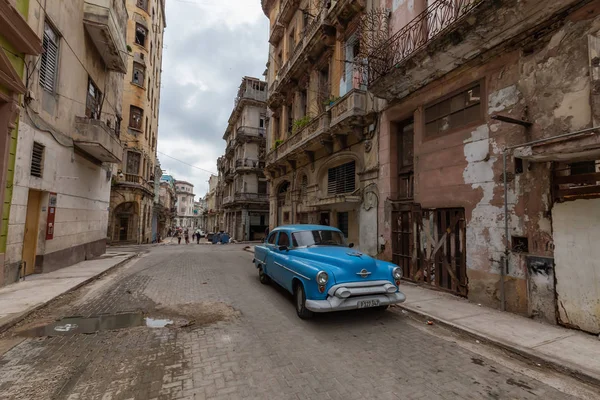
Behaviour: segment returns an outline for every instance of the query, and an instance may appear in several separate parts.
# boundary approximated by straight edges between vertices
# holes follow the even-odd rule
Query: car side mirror
[[[288,247],[284,245],[280,246],[278,248],[279,251],[287,251],[288,249]]]
[[[350,243],[348,246],[349,248],[353,248],[354,247],[354,243]]]

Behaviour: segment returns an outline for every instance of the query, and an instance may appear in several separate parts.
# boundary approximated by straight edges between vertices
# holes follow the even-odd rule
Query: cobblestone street
[[[63,296],[4,334],[0,341],[0,399],[319,399],[545,399],[594,398],[594,390],[569,378],[510,357],[502,352],[436,325],[430,327],[418,318],[394,308],[384,313],[366,311],[321,315],[308,322],[298,319],[289,295],[275,287],[261,285],[251,261],[253,256],[240,245],[216,246],[194,244],[145,247],[139,258],[71,294]],[[141,311],[147,316],[173,319],[173,326],[162,328],[136,327],[54,337],[24,337],[21,333],[61,318],[76,316],[82,317]]]

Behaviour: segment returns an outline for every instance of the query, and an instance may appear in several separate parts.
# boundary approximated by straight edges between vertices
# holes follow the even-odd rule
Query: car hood
[[[327,271],[334,278],[336,283],[342,283],[369,280],[392,280],[391,271],[386,266],[379,266],[375,259],[352,248],[335,246],[316,246],[296,250],[295,256],[306,260],[309,265],[311,260],[329,266]],[[358,274],[364,269],[370,274],[364,278]]]

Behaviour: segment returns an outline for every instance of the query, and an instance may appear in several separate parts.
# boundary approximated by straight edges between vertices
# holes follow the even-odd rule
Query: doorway
[[[329,212],[322,212],[320,215],[320,225],[329,226],[330,224],[330,219]]]
[[[37,247],[37,242],[39,229],[38,229],[42,191],[39,191],[29,189],[26,218],[23,244],[22,257],[23,262],[25,262],[25,275],[29,275],[35,273],[35,263]]]
[[[128,237],[129,219],[129,217],[122,217],[120,218],[119,231],[119,241],[126,241]]]

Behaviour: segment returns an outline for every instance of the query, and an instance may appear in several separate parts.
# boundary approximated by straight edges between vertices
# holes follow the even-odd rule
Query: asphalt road
[[[307,322],[296,317],[291,297],[278,287],[261,285],[251,261],[253,255],[243,250],[244,245],[198,245],[132,246],[142,252],[139,258],[79,290],[61,298],[0,337],[0,399],[376,399],[594,399],[599,392],[570,378],[511,357],[501,351],[435,325],[431,327],[417,317],[393,308],[381,314],[365,310],[321,315]],[[173,324],[160,328],[146,326],[144,317],[153,318],[156,326],[168,318]]]

